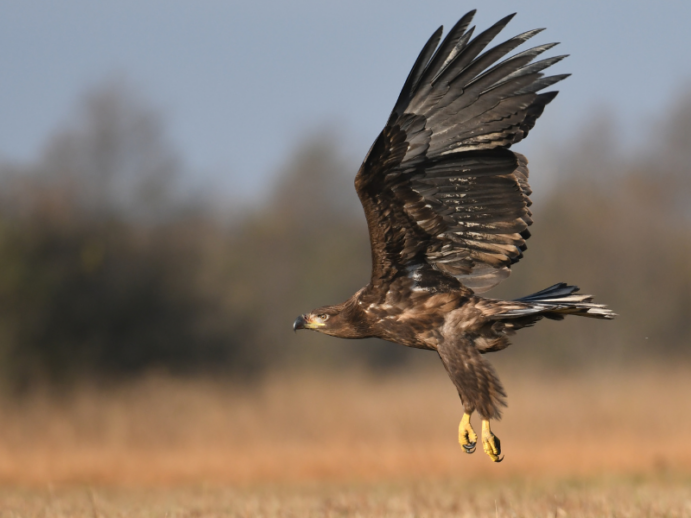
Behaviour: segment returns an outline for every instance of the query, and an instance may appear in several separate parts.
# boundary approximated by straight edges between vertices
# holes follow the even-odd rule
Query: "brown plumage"
[[[609,319],[615,315],[604,306],[592,303],[592,296],[575,294],[579,289],[562,283],[515,301],[492,300],[477,296],[510,275],[510,266],[522,258],[531,223],[527,158],[508,149],[524,138],[557,92],[540,92],[568,75],[543,76],[543,70],[566,56],[558,56],[534,62],[534,58],[556,44],[541,45],[499,61],[540,30],[526,32],[482,53],[486,46],[514,16],[508,16],[471,40],[473,11],[461,18],[441,44],[441,27],[427,42],[410,72],[385,128],[375,141],[356,176],[354,184],[366,214],[372,250],[372,271],[370,283],[342,304],[320,308],[297,318],[294,329],[311,329],[342,338],[377,337],[406,346],[436,350],[457,389],[468,416],[476,409],[487,423],[485,450],[495,462],[499,460],[499,442],[489,430],[489,418],[500,418],[505,393],[492,367],[480,355],[508,347],[508,335],[543,318],[560,319],[567,314]],[[461,422],[462,444],[472,453],[475,441]]]

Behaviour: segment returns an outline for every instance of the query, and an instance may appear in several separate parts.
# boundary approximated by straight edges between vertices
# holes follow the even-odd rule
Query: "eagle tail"
[[[617,315],[605,305],[593,303],[593,295],[578,294],[579,288],[575,286],[570,286],[565,283],[559,283],[533,294],[515,300],[497,317],[501,319],[508,318],[517,318],[535,316],[543,316],[550,319],[559,320],[563,319],[565,315],[574,315],[602,319],[612,319]]]

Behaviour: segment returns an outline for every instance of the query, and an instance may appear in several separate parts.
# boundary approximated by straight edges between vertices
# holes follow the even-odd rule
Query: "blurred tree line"
[[[370,260],[366,223],[351,183],[361,158],[344,155],[335,133],[308,137],[287,161],[262,201],[225,216],[213,210],[203,194],[187,195],[181,181],[189,173],[167,137],[161,117],[122,84],[106,84],[86,95],[72,122],[56,132],[34,164],[0,166],[0,382],[18,391],[42,384],[65,385],[77,380],[119,380],[155,370],[181,375],[253,376],[268,369],[312,366],[331,368],[362,364],[377,368],[423,363],[429,354],[375,341],[340,341],[312,333],[292,334],[291,323],[297,315],[323,304],[344,300],[368,281]],[[561,280],[577,284],[622,315],[613,322],[586,321],[546,322],[516,338],[511,358],[557,365],[582,365],[612,362],[691,359],[691,100],[691,92],[677,99],[664,119],[651,128],[647,146],[625,154],[619,147],[613,125],[605,118],[595,120],[576,140],[552,149],[554,170],[533,170],[533,177],[557,174],[556,188],[535,194],[533,235],[525,259],[515,266],[512,278],[488,296],[515,297],[531,293]]]

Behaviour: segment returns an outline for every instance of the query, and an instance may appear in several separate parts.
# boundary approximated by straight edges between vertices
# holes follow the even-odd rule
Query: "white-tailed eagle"
[[[318,308],[297,318],[293,329],[310,329],[341,338],[376,337],[410,347],[436,350],[461,398],[465,411],[459,427],[459,441],[467,453],[474,453],[477,436],[469,421],[474,410],[482,416],[482,447],[494,462],[502,461],[500,442],[490,429],[490,419],[499,419],[506,394],[494,370],[480,355],[507,348],[509,335],[544,318],[559,320],[568,314],[609,320],[616,315],[587,295],[577,294],[578,288],[561,283],[517,300],[505,301],[478,296],[509,276],[511,265],[523,257],[531,223],[527,159],[509,148],[526,137],[547,104],[557,96],[557,91],[543,91],[568,75],[545,76],[543,71],[566,56],[533,60],[556,44],[541,45],[503,58],[541,30],[528,31],[483,52],[514,15],[508,16],[472,39],[474,10],[461,18],[440,45],[442,27],[435,32],[423,48],[408,77],[386,125],[371,148],[355,178],[355,186],[366,215],[371,242],[372,270],[370,283],[342,304]]]

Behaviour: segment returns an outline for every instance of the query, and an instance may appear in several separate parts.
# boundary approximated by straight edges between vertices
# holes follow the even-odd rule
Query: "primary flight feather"
[[[513,302],[477,296],[508,277],[511,265],[523,257],[531,223],[527,159],[508,148],[526,137],[547,104],[555,98],[557,91],[542,92],[569,74],[546,76],[542,71],[567,56],[560,56],[534,61],[537,56],[557,44],[540,45],[506,58],[513,50],[542,30],[528,31],[485,51],[490,41],[511,21],[511,14],[473,38],[474,27],[468,28],[476,11],[472,11],[462,17],[441,43],[442,27],[435,32],[423,48],[406,81],[384,129],[373,144],[355,178],[355,187],[366,214],[372,251],[371,282],[342,304],[318,308],[295,319],[294,329],[310,329],[341,338],[376,337],[410,347],[436,350],[461,398],[465,411],[459,427],[459,441],[467,453],[474,453],[477,437],[469,421],[474,410],[482,416],[482,447],[494,462],[502,461],[500,442],[490,429],[490,419],[500,419],[505,393],[492,367],[480,355],[508,347],[508,335],[545,317],[558,320],[569,314],[606,319],[616,316],[607,307],[592,302],[592,296],[577,294],[578,288],[561,283]]]

